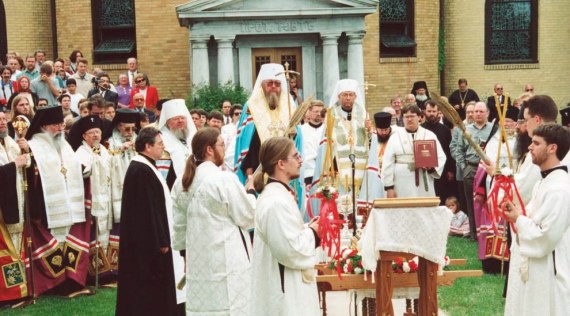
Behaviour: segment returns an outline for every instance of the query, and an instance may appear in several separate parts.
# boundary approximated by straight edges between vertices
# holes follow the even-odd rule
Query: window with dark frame
[[[130,57],[136,57],[136,28],[134,0],[92,0],[93,42],[93,47],[94,63],[106,63],[110,64],[123,63]]]
[[[537,54],[538,42],[538,0],[487,0],[485,11],[485,64],[531,63],[538,63],[538,58]]]
[[[414,0],[380,0],[379,4],[380,16],[379,30],[380,34],[380,57],[416,57],[416,51],[415,33],[414,20]]]

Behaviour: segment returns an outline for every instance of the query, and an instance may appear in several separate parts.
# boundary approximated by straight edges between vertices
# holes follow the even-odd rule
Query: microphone
[[[353,163],[355,163],[355,155],[354,154],[350,154],[349,157],[350,161]]]

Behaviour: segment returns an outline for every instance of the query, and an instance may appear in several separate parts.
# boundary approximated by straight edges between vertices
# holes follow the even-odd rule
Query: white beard
[[[422,102],[427,100],[428,99],[427,95],[418,95],[420,94],[416,95],[416,100]]]
[[[179,129],[171,130],[171,131],[178,139],[182,139],[186,140],[189,133],[188,128],[183,128]]]

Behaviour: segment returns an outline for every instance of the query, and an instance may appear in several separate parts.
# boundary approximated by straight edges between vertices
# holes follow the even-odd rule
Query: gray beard
[[[63,142],[63,132],[59,134],[54,136],[55,135],[50,135],[51,137],[50,136],[51,143],[58,152],[61,153],[62,146]]]
[[[265,96],[269,106],[271,110],[273,110],[277,108],[279,104],[279,96],[277,93],[273,92],[274,93],[266,93]]]
[[[422,102],[427,100],[428,99],[427,95],[418,95],[420,94],[416,95],[416,100]]]
[[[8,136],[8,132],[6,131],[2,132],[0,132],[0,138],[2,138],[2,139]]]
[[[183,139],[186,140],[189,132],[188,129],[189,128],[183,128],[179,129],[171,130],[171,131],[175,136],[175,137],[179,139]]]

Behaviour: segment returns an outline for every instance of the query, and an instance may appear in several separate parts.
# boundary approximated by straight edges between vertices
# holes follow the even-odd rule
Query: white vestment
[[[520,287],[515,291],[508,290],[508,296],[518,308],[517,315],[566,315],[570,304],[570,182],[567,172],[560,170],[554,170],[544,178],[536,185],[532,200],[527,208],[527,216],[519,216],[516,222],[517,238],[512,244],[518,243],[520,258],[520,269],[509,274],[509,278],[513,277],[521,279]]]
[[[275,182],[266,185],[258,200],[256,213],[253,262],[252,307],[252,316],[265,316],[269,315],[282,316],[308,316],[320,314],[318,293],[314,273],[314,268],[316,251],[315,238],[313,230],[305,226],[295,199],[283,184]],[[280,264],[284,267],[283,280],[280,275]]]
[[[92,148],[84,141],[81,146],[77,149],[76,154],[81,163],[84,167],[84,174],[90,174],[91,204],[91,215],[97,218],[98,230],[98,240],[106,251],[109,241],[109,234],[113,223],[112,219],[111,200],[111,176],[110,165],[111,157],[105,147],[101,145],[99,146],[100,154],[95,154]]]
[[[409,133],[404,128],[398,129],[390,136],[384,154],[384,159],[381,172],[385,188],[393,185],[397,198],[408,197],[431,197],[435,196],[434,183],[434,179],[439,179],[443,171],[446,160],[446,156],[435,134],[423,127],[419,126],[415,133]],[[435,140],[437,149],[437,156],[438,164],[434,172],[430,172],[422,170],[418,170],[419,186],[416,186],[416,177],[415,172],[410,170],[410,164],[415,164],[413,148],[413,140]],[[424,174],[427,179],[427,190],[425,189]]]
[[[249,315],[250,306],[251,264],[252,249],[249,235],[247,230],[253,228],[255,213],[255,197],[247,193],[235,174],[221,170],[214,163],[207,161],[198,166],[192,183],[187,192],[183,190],[180,176],[175,183],[172,190],[174,221],[173,250],[186,250],[186,315]]]
[[[235,150],[237,131],[237,123],[230,122],[221,128],[221,134],[224,141],[225,147],[224,164],[225,162],[225,170],[234,170],[234,164]]]
[[[122,197],[123,185],[126,172],[131,160],[136,154],[135,150],[132,147],[124,151],[121,149],[124,142],[125,142],[117,129],[114,129],[112,135],[109,139],[109,150],[112,155],[111,160],[111,194],[112,200],[113,222],[116,223],[120,223]],[[136,138],[136,134],[134,134],[131,140],[133,143]]]
[[[176,137],[168,128],[167,126],[163,126],[161,130],[163,141],[164,141],[165,149],[170,155],[172,162],[172,166],[174,169],[177,178],[182,177],[186,165],[186,161],[192,153],[190,145],[192,140],[193,134],[187,134],[186,144],[183,144],[181,140]]]

